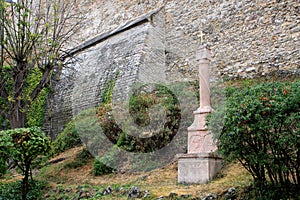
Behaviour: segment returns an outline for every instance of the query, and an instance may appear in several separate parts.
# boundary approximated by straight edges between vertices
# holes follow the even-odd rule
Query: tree
[[[21,128],[13,129],[5,131],[0,131],[0,153],[6,157],[4,158],[9,158],[13,159],[17,166],[23,173],[24,177],[22,183],[22,199],[26,200],[26,196],[29,190],[29,181],[30,171],[37,157],[41,155],[45,155],[49,152],[50,148],[50,141],[40,129],[34,127],[32,128]]]
[[[32,102],[36,99],[43,89],[47,87],[55,74],[60,72],[62,68],[72,61],[68,56],[68,43],[71,37],[79,30],[82,19],[76,11],[76,0],[18,0],[18,3],[8,5],[2,0],[0,0],[0,6],[1,20],[0,18],[1,29],[0,86],[0,114],[9,119],[11,128],[15,128],[24,127],[26,114]],[[28,84],[29,79],[31,79],[33,73],[38,79],[35,84]]]

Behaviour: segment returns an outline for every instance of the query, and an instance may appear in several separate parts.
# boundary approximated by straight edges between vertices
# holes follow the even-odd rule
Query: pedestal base
[[[184,183],[188,184],[197,183],[206,183],[214,177],[220,170],[222,166],[222,160],[220,156],[219,156],[215,153],[200,153],[196,154],[183,154],[177,155],[178,159],[178,183]]]

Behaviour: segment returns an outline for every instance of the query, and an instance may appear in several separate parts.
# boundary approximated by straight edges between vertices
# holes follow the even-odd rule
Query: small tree
[[[44,88],[48,86],[53,76],[57,73],[61,71],[62,67],[68,64],[67,56],[71,45],[68,43],[70,39],[78,30],[82,21],[79,15],[81,13],[76,11],[76,0],[52,0],[48,1],[40,0],[19,0],[9,6],[2,0],[0,2],[0,22],[1,26],[0,31],[0,42],[1,46],[0,63],[0,114],[5,116],[9,119],[11,128],[19,128],[25,126],[25,121],[26,113],[32,103],[38,96]],[[33,73],[37,80],[33,83],[29,83]]]
[[[263,185],[269,180],[271,184],[275,186],[282,185],[300,185],[300,82],[283,83],[275,82],[273,83],[264,83],[242,89],[238,88],[231,88],[227,89],[227,100],[223,115],[225,118],[225,123],[222,129],[218,129],[217,121],[220,120],[220,113],[213,113],[210,117],[209,122],[209,126],[212,130],[217,140],[218,149],[225,159],[230,160],[238,160],[252,175],[255,181]]]
[[[26,196],[29,190],[29,181],[30,171],[34,162],[39,155],[45,155],[49,152],[50,148],[50,141],[45,135],[39,128],[19,128],[5,131],[1,131],[0,134],[1,138],[6,138],[1,142],[0,152],[4,152],[7,158],[13,159],[17,166],[22,172],[24,176],[22,183],[22,200],[26,200]]]

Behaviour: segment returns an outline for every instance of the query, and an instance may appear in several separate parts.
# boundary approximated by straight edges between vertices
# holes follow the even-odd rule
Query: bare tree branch
[[[0,20],[2,25],[1,30],[4,34],[1,35],[3,47],[2,49],[4,53],[1,57],[0,76],[1,76],[0,83],[0,102],[5,102],[5,105],[0,105],[0,107],[7,107],[8,113],[12,128],[24,126],[24,122],[17,123],[17,119],[25,119],[24,115],[33,101],[37,98],[40,93],[49,83],[57,65],[61,69],[74,60],[65,58],[66,54],[69,50],[66,44],[70,39],[79,29],[83,19],[81,13],[75,12],[76,0],[19,0],[17,4],[12,4],[8,7],[3,1],[0,5],[0,10],[3,15]],[[27,87],[26,81],[32,72],[32,70],[39,70],[41,77],[33,88],[29,89]],[[4,71],[4,65],[10,66]]]

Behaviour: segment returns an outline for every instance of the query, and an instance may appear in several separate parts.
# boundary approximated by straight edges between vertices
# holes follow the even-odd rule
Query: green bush
[[[98,176],[111,173],[113,172],[113,168],[112,168],[105,164],[101,161],[97,159],[95,159],[94,162],[94,171],[93,171],[95,176]]]
[[[267,200],[280,199],[299,200],[300,194],[300,192],[298,186],[296,185],[275,186],[270,184],[267,184],[263,186],[262,185],[252,184],[243,191],[241,197],[240,195],[239,199],[254,200]]]
[[[73,148],[82,144],[81,140],[78,134],[74,124],[74,121],[72,120],[67,124],[65,128],[58,136],[52,144],[53,146],[53,154],[57,154],[69,149]]]
[[[8,166],[8,162],[10,157],[10,153],[11,139],[10,135],[6,134],[6,132],[4,131],[0,131],[0,177],[4,175],[6,173]]]
[[[24,176],[22,182],[22,199],[26,199],[26,196],[30,190],[29,179],[30,174],[33,166],[37,164],[37,159],[38,157],[46,155],[49,151],[51,147],[49,138],[47,138],[40,128],[33,127],[31,128],[19,128],[10,130],[2,131],[1,130],[0,135],[6,138],[2,142],[1,146],[2,148],[1,152],[7,150],[6,154],[8,158],[11,158],[22,172]]]
[[[0,184],[0,200],[21,200],[22,198],[22,183],[21,181],[17,181],[15,182],[4,184]],[[45,188],[46,184],[45,182],[38,181],[34,180],[29,182],[30,184],[30,191],[27,193],[26,198],[28,200],[33,200],[42,199],[43,197],[43,188]]]
[[[74,169],[81,167],[87,164],[88,161],[93,158],[93,157],[89,151],[88,151],[85,147],[82,151],[77,154],[75,159],[72,162],[68,163],[64,166],[65,168]]]
[[[99,107],[97,112],[101,128],[108,139],[119,147],[127,151],[136,152],[152,152],[165,146],[170,143],[170,142],[177,133],[180,124],[181,116],[181,112],[179,102],[175,95],[165,86],[156,84],[155,86],[145,85],[134,89],[132,94],[129,99],[129,112],[135,124],[141,127],[148,126],[152,122],[151,126],[152,130],[145,135],[141,135],[142,133],[140,128],[130,124],[126,127],[126,131],[130,131],[130,133],[125,133],[115,121],[114,117],[111,115],[112,111],[111,104],[101,104]],[[155,105],[158,106],[156,110],[155,117],[150,118],[150,108]],[[129,119],[123,116],[119,116],[118,119],[122,119],[124,120],[122,124],[127,124]],[[154,87],[151,92],[146,91],[148,87]],[[163,125],[162,123],[163,118],[166,118]]]
[[[26,116],[26,127],[32,127],[36,126],[41,127],[43,124],[45,116],[46,110],[46,105],[47,99],[49,92],[50,91],[48,87],[45,87],[40,93],[34,101],[32,101],[27,111]],[[43,75],[40,70],[39,70],[35,68],[31,69],[29,74],[25,82],[26,82],[26,86],[25,91],[26,99],[30,99],[29,96],[33,90],[40,81]]]
[[[299,185],[300,177],[300,82],[281,83],[276,81],[271,83],[263,83],[241,89],[231,87],[227,89],[227,100],[225,109],[221,110],[225,118],[225,122],[222,129],[218,129],[218,123],[221,115],[217,112],[212,114],[209,119],[209,126],[212,130],[217,141],[218,150],[224,158],[230,161],[237,159],[252,175],[256,183],[264,185],[269,181],[271,185]]]

